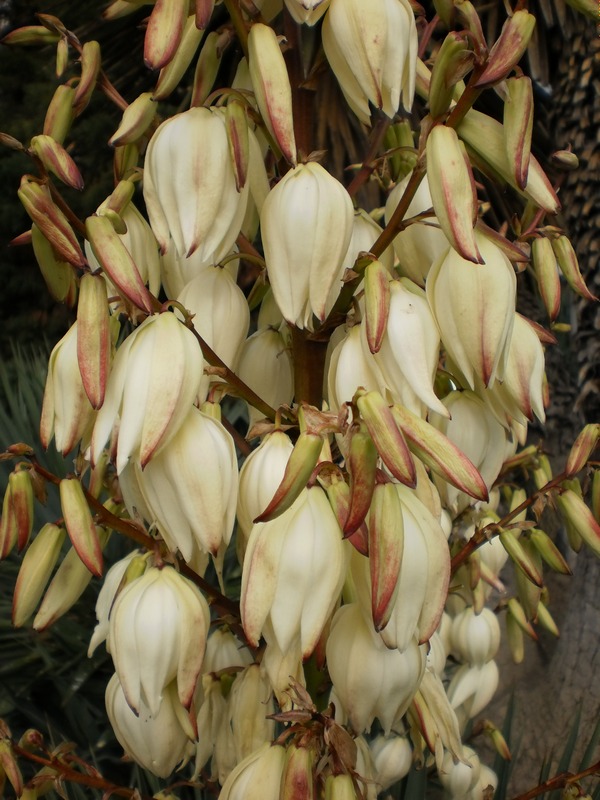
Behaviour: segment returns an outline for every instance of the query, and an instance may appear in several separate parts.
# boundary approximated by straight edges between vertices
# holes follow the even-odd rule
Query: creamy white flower
[[[109,633],[112,655],[116,671],[129,705],[138,712],[145,705],[153,716],[158,713],[165,688],[173,681],[177,680],[177,693],[182,704],[187,707],[191,702],[201,668],[210,618],[208,604],[197,588],[172,567],[166,566],[161,569],[152,566],[140,577],[128,584],[119,595],[111,612]]]
[[[366,124],[370,123],[369,103],[382,110],[389,117],[393,117],[401,102],[407,110],[411,109],[414,94],[417,56],[417,33],[413,11],[407,0],[373,0],[367,4],[362,0],[332,0],[323,24],[322,36],[325,53],[350,107],[360,120]]]
[[[301,328],[310,327],[313,313],[322,322],[328,312],[327,305],[332,287],[340,280],[343,272],[343,260],[349,245],[352,228],[353,211],[352,202],[345,188],[321,166],[313,161],[291,169],[271,191],[264,202],[260,217],[263,244],[269,279],[276,301],[285,319]]]
[[[326,11],[331,0],[285,0],[285,4],[294,20],[298,23],[303,23],[312,26],[316,24]]]
[[[289,351],[281,334],[272,328],[262,328],[257,331],[243,343],[237,370],[238,377],[272,407],[276,409],[282,405],[292,403],[294,390],[293,365]],[[260,412],[249,405],[250,422],[251,424],[264,416]]]
[[[186,713],[178,700],[176,687],[170,686],[165,690],[163,698],[155,712],[151,713],[145,705],[140,705],[138,713],[134,712],[128,704],[117,675],[113,675],[106,689],[106,708],[112,727],[119,742],[127,754],[143,767],[159,777],[167,778],[181,762],[189,758],[191,746],[189,734],[183,728],[181,722]]]
[[[246,210],[249,193],[249,182],[238,192],[231,159],[224,114],[220,110],[201,107],[194,107],[163,122],[151,138],[145,156],[144,196],[152,228],[164,253],[172,236],[179,255],[189,255],[199,250],[199,258],[215,263],[230,251],[240,230]]]
[[[485,607],[478,613],[471,607],[467,607],[453,619],[451,632],[453,652],[461,662],[479,666],[488,662],[496,655],[500,642],[500,629],[497,617],[491,610]]]

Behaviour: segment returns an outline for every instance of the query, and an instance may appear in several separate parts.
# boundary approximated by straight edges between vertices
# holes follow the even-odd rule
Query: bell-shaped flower
[[[238,192],[231,158],[224,114],[219,110],[202,107],[195,107],[168,119],[160,125],[152,137],[146,151],[144,177],[144,195],[151,225],[163,252],[167,249],[171,236],[179,255],[189,255],[199,249],[201,259],[215,263],[230,251],[240,230],[246,210],[249,193],[249,182]]]
[[[161,778],[167,778],[182,761],[187,760],[193,751],[190,736],[191,731],[184,729],[186,712],[178,699],[176,686],[171,685],[165,689],[163,697],[154,714],[142,703],[137,713],[129,706],[117,675],[113,675],[106,689],[106,707],[109,719],[117,739],[127,754],[144,768]]]
[[[283,651],[279,646],[271,625],[267,620],[263,632],[266,644],[261,666],[271,685],[278,704],[283,711],[291,710],[292,704],[290,691],[292,679],[304,687],[306,683],[303,662],[300,635],[297,636],[289,647]]]
[[[348,716],[349,723],[356,732],[369,731],[375,718],[379,719],[387,735],[395,720],[406,712],[417,690],[424,672],[426,660],[425,647],[418,645],[415,638],[402,654],[396,649],[389,649],[365,617],[359,605],[355,603],[341,607],[334,616],[326,647],[327,663],[335,692]]]
[[[290,353],[283,337],[280,332],[271,328],[261,328],[244,342],[239,359],[237,374],[240,379],[272,407],[276,409],[282,405],[291,403],[294,395],[293,366]],[[249,406],[250,423],[255,422],[263,416],[259,411]]]
[[[285,319],[300,328],[311,327],[312,315],[323,321],[329,310],[327,306],[332,288],[340,279],[343,273],[343,261],[349,245],[352,228],[353,211],[352,202],[345,188],[321,166],[313,161],[291,169],[271,191],[264,202],[260,216],[262,239],[270,284],[277,303]]]
[[[401,103],[407,110],[411,108],[414,96],[418,45],[414,14],[408,0],[376,0],[367,4],[361,0],[332,0],[323,24],[322,36],[325,53],[350,107],[362,122],[370,124],[370,102],[391,118],[396,114]]]
[[[469,792],[475,788],[479,780],[481,765],[476,752],[471,747],[464,747],[463,752],[463,760],[456,761],[450,753],[446,753],[441,766],[438,770],[439,779],[451,798],[461,798],[470,797]]]
[[[232,685],[228,698],[227,719],[232,732],[236,764],[240,762],[266,742],[271,742],[275,733],[275,721],[266,717],[275,711],[272,688],[266,675],[258,664],[251,664],[238,673]]]
[[[496,378],[502,381],[515,315],[516,287],[515,271],[507,257],[498,246],[476,231],[475,240],[485,263],[475,264],[466,260],[451,248],[444,257],[440,257],[433,266],[427,278],[427,297],[440,330],[443,345],[452,360],[462,372],[470,388],[475,388],[475,375],[487,386],[492,386]]]
[[[513,416],[519,418],[519,412],[532,422],[534,414],[541,422],[545,422],[544,393],[545,364],[543,347],[535,330],[526,318],[515,313],[513,330],[508,350],[502,383],[495,386],[501,400],[509,413]]]
[[[448,250],[448,241],[440,228],[434,226],[437,222],[436,217],[429,217],[421,222],[417,222],[409,225],[394,238],[393,245],[398,262],[398,272],[422,286],[433,263]],[[408,207],[405,218],[409,219],[430,210],[433,204],[426,174],[421,181]],[[397,207],[411,178],[412,172],[397,184],[388,197],[385,208],[385,218],[388,223]]]
[[[96,463],[113,429],[118,429],[118,440],[116,452],[117,473],[122,471],[131,457],[143,467],[175,433],[187,415],[199,391],[204,365],[201,350],[192,332],[185,327],[171,311],[148,317],[126,340],[117,351],[108,381],[104,404],[98,413],[92,436],[91,451],[92,463]]]
[[[447,416],[446,408],[433,392],[433,382],[439,359],[439,338],[438,329],[422,289],[407,279],[390,282],[390,303],[389,316],[379,352],[374,354],[374,359],[381,373],[384,383],[395,400],[420,416],[424,416],[423,406]],[[369,349],[365,335],[362,339],[363,348]]]
[[[235,371],[240,350],[247,334],[250,320],[250,314],[247,301],[242,291],[237,285],[228,272],[218,267],[208,267],[202,271],[184,287],[177,300],[194,315],[192,322],[197,332],[225,363],[229,367]],[[205,377],[202,382],[201,399],[207,390],[210,380]]]
[[[384,791],[407,775],[412,765],[413,753],[410,742],[407,736],[401,736],[393,733],[388,736],[379,735],[369,745],[372,754],[375,770],[374,779],[380,791]]]
[[[78,362],[77,347],[77,325],[76,321],[53,349],[49,359],[48,372],[43,399],[40,426],[40,436],[43,447],[48,448],[53,436],[57,450],[66,456],[80,441],[88,436],[96,415],[85,392]]]
[[[270,622],[279,647],[284,651],[300,636],[302,654],[306,659],[314,650],[324,627],[339,597],[345,575],[345,560],[340,526],[325,493],[318,485],[303,491],[289,509],[272,521],[255,524],[250,535],[243,566],[240,607],[243,626],[250,643],[257,646],[266,621]]]
[[[338,410],[344,402],[351,402],[357,389],[361,387],[367,391],[385,391],[385,383],[378,366],[368,348],[363,346],[362,324],[358,324],[348,329],[346,334],[334,347],[329,360],[328,373],[328,398],[329,406],[334,410]]]
[[[291,454],[293,450],[293,445],[286,433],[277,430],[266,436],[258,448],[249,455],[240,471],[237,511],[238,527],[246,542],[250,535],[254,521],[267,507],[281,483]]]
[[[449,700],[459,719],[463,723],[481,713],[493,698],[499,683],[499,671],[495,660],[491,660],[480,666],[473,666],[466,664],[460,666],[453,676],[447,691]]]
[[[238,485],[237,461],[233,439],[218,420],[192,406],[177,432],[143,470],[136,466],[137,480],[150,515],[148,522],[155,523],[170,549],[174,551],[179,550],[186,561],[191,560],[195,545],[200,551],[216,556],[221,546],[229,544],[234,524]]]
[[[486,405],[475,393],[468,391],[452,392],[444,398],[444,404],[451,415],[450,419],[440,417],[436,414],[431,415],[430,422],[445,434],[472,463],[479,472],[489,491],[498,475],[505,457],[506,431]],[[435,475],[434,480],[443,502],[455,515],[472,503],[472,498]]]
[[[279,800],[281,779],[285,763],[286,749],[281,745],[265,743],[253,753],[240,762],[230,774],[224,784],[219,796],[220,800]]]
[[[285,4],[290,14],[295,21],[300,24],[304,23],[310,26],[315,25],[321,18],[329,6],[330,0],[285,0]]]
[[[480,666],[491,660],[497,653],[500,642],[500,629],[497,617],[491,610],[485,607],[478,613],[471,607],[467,607],[453,619],[451,631],[452,651],[461,662],[471,665]]]
[[[166,566],[162,568],[151,567],[140,577],[128,584],[118,595],[111,612],[109,630],[111,653],[128,704],[137,712],[144,704],[153,716],[157,714],[167,685],[176,680],[178,697],[184,707],[190,706],[201,669],[210,618],[207,602],[193,583],[178,573],[173,567]]]

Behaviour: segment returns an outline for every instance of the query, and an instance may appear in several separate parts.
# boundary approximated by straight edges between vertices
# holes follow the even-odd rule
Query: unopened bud
[[[233,100],[227,104],[225,118],[229,149],[236,181],[236,187],[239,193],[245,185],[248,174],[249,162],[249,144],[248,123],[243,106],[237,101]]]
[[[11,511],[17,531],[17,546],[19,551],[23,550],[29,541],[32,532],[34,511],[33,504],[34,498],[31,477],[28,469],[17,469],[10,474],[8,489],[11,495]]]
[[[39,602],[58,559],[66,534],[66,530],[48,522],[39,532],[26,552],[21,565],[15,586],[12,610],[12,622],[15,627],[22,627],[33,613]]]
[[[414,150],[414,140],[412,130],[408,121],[402,121],[391,124],[386,131],[384,139],[384,144],[387,150],[392,151],[389,155],[389,164],[392,178],[395,182],[399,182],[413,171],[417,162],[417,156]]]
[[[499,536],[501,542],[511,559],[527,578],[538,587],[543,587],[543,578],[521,543],[511,530],[506,531],[502,531]]]
[[[371,353],[378,353],[381,348],[383,338],[386,332],[390,308],[390,293],[389,272],[379,260],[369,262],[364,273],[365,305],[365,319],[367,340]]]
[[[192,88],[192,95],[190,103],[191,107],[201,106],[209,95],[212,89],[221,63],[222,53],[220,45],[222,37],[217,31],[213,31],[207,35],[201,50],[196,66]]]
[[[52,173],[67,185],[78,190],[83,189],[84,184],[81,174],[74,161],[61,144],[60,144],[51,137],[46,135],[37,135],[31,141],[31,148],[37,157],[39,158],[46,170]]]
[[[552,162],[558,167],[566,171],[572,171],[578,169],[580,164],[579,159],[575,153],[567,150],[559,150],[552,153],[551,158]]]
[[[533,123],[533,92],[531,79],[525,76],[508,79],[506,83],[507,94],[504,106],[504,115],[503,124],[506,152],[509,165],[512,170],[515,183],[522,191],[526,187],[529,169]]]
[[[85,274],[80,281],[80,292],[77,313],[77,350],[78,362],[84,388],[92,407],[97,410],[103,404],[110,365],[111,341],[109,326],[109,312],[106,281],[99,275]]]
[[[61,505],[66,527],[72,544],[81,560],[91,573],[99,577],[102,575],[103,567],[102,550],[96,527],[93,522],[81,482],[77,479],[63,479],[60,484],[60,493]]]
[[[146,132],[152,123],[156,115],[157,107],[152,92],[146,92],[139,95],[125,110],[122,117],[121,122],[117,130],[109,140],[109,144],[113,146],[131,144],[141,138]]]
[[[77,115],[81,114],[88,104],[96,85],[101,66],[101,57],[100,46],[97,41],[92,40],[84,43],[82,48],[80,60],[81,64],[81,76],[78,84],[76,88],[73,100],[73,106]]]
[[[86,262],[72,227],[63,213],[54,203],[50,194],[48,187],[25,175],[21,180],[18,195],[27,213],[53,247],[58,257],[77,267],[83,267]]]
[[[385,465],[400,482],[412,487],[416,486],[416,473],[412,458],[401,430],[394,418],[392,411],[380,393],[374,391],[368,392],[360,391],[357,395],[356,403],[377,450]]]
[[[547,533],[539,529],[531,529],[528,534],[531,541],[540,554],[542,558],[552,570],[561,574],[571,575],[572,572],[567,562]]]
[[[491,722],[486,719],[483,724],[485,732],[489,738],[496,752],[505,760],[510,761],[511,759],[511,755],[510,750],[506,741],[500,730]]]
[[[600,436],[600,423],[594,423],[592,424],[587,424],[579,434],[571,449],[567,461],[565,473],[570,476],[575,476],[579,471],[583,469],[597,447]]]
[[[437,125],[431,131],[427,141],[427,176],[435,213],[443,232],[454,249],[466,260],[480,264],[484,263],[475,238],[474,226],[477,216],[477,198],[474,180],[469,161],[454,129],[443,125]]]
[[[0,742],[0,767],[4,772],[14,790],[16,797],[21,797],[23,792],[23,780],[10,740],[3,738]]]
[[[574,529],[584,542],[596,555],[600,556],[600,524],[594,517],[592,513],[583,500],[573,489],[568,489],[556,497],[559,509],[565,521],[571,524]]]
[[[10,46],[40,46],[57,43],[60,37],[57,32],[48,30],[45,26],[36,25],[26,26],[15,29],[2,38],[1,43]]]
[[[597,299],[589,290],[582,275],[580,270],[576,253],[569,239],[566,236],[562,235],[552,241],[552,246],[560,268],[567,282],[573,291],[589,301],[596,301]]]
[[[540,294],[547,312],[552,321],[556,320],[560,310],[561,296],[561,287],[556,258],[551,241],[545,237],[539,237],[533,240],[532,249],[532,260]]]
[[[75,117],[75,113],[73,105],[76,92],[74,88],[63,83],[57,87],[47,110],[43,127],[43,134],[51,136],[57,142],[62,144],[68,133]]]
[[[476,84],[477,87],[488,86],[506,78],[519,61],[528,47],[536,22],[535,16],[522,9],[514,12],[504,24],[498,39],[491,48],[486,67]]]
[[[197,25],[194,15],[190,15],[187,19],[179,46],[173,58],[166,66],[161,69],[156,87],[152,95],[155,101],[163,100],[169,96],[178,85],[194,57],[196,51],[204,33]]]
[[[346,462],[350,477],[350,504],[348,512],[348,516],[343,525],[343,530],[346,535],[355,532],[364,521],[369,510],[375,486],[376,471],[378,455],[373,441],[364,424],[360,424],[359,428],[351,435]]]
[[[537,622],[544,628],[553,635],[557,637],[560,637],[560,632],[556,623],[547,608],[545,603],[541,600],[539,601],[537,611]]]
[[[148,21],[144,43],[144,62],[149,69],[161,69],[173,59],[181,41],[188,14],[189,6],[188,0],[157,0]]]
[[[394,484],[386,483],[375,487],[369,521],[369,562],[371,581],[371,603],[373,623],[377,631],[381,631],[389,622],[395,603],[399,587],[399,579],[404,548],[404,530],[402,508],[399,495]]]
[[[265,522],[277,517],[290,507],[304,489],[313,470],[317,464],[321,452],[323,441],[320,435],[303,431],[298,438],[290,457],[281,483],[267,507],[253,522]]]
[[[267,127],[285,158],[295,167],[297,161],[296,145],[294,134],[291,88],[287,69],[275,31],[269,26],[257,22],[251,27],[248,39],[248,58],[250,75],[259,109]]]
[[[456,84],[465,76],[472,67],[474,57],[474,53],[468,49],[468,43],[465,35],[451,30],[444,40],[436,56],[432,71],[429,93],[429,105],[431,115],[434,119],[444,114],[448,109],[452,100]]]
[[[56,67],[55,72],[57,77],[61,77],[67,68],[69,55],[69,46],[66,38],[63,37],[59,39],[57,44],[56,63]]]

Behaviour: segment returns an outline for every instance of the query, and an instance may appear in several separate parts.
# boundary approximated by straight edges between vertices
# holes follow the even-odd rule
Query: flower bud
[[[325,53],[351,109],[364,124],[370,124],[369,102],[392,118],[398,110],[400,103],[408,110],[412,107],[415,84],[417,45],[417,32],[412,8],[406,0],[380,0],[367,4],[359,0],[332,0],[323,24],[322,36]]]
[[[73,106],[77,115],[81,114],[88,104],[92,94],[95,88],[97,79],[101,68],[101,59],[100,46],[97,41],[92,40],[84,43],[82,49],[80,58],[81,66],[81,75],[73,99]]]
[[[450,753],[446,753],[438,773],[441,783],[452,798],[461,798],[466,796],[476,785],[479,779],[481,767],[479,759],[473,748],[465,747],[463,751],[463,760],[455,761]]]
[[[589,290],[582,275],[580,270],[576,253],[569,239],[566,236],[562,235],[552,241],[552,246],[560,269],[569,285],[574,292],[587,300],[594,301],[598,299]]]
[[[532,261],[541,297],[547,312],[551,320],[555,321],[560,311],[561,295],[561,289],[559,273],[557,267],[557,263],[550,240],[545,237],[539,237],[533,240],[532,249]]]
[[[33,621],[33,629],[41,632],[51,625],[71,608],[81,596],[92,579],[92,574],[79,557],[73,546],[67,553],[51,581],[36,615]],[[104,547],[108,539],[108,532],[100,527],[98,533],[101,547]]]
[[[585,543],[595,554],[600,556],[600,524],[594,517],[592,513],[578,494],[571,489],[568,489],[556,497],[559,509],[566,522],[570,523]]]
[[[144,195],[152,228],[164,253],[168,248],[170,235],[179,255],[190,255],[199,249],[202,260],[216,262],[231,250],[240,229],[246,210],[249,192],[248,184],[238,193],[230,156],[224,113],[206,108],[193,108],[168,119],[159,126],[149,143],[145,160]]]
[[[425,651],[413,640],[403,654],[395,649],[388,649],[380,637],[366,620],[358,604],[353,604],[342,606],[335,614],[326,647],[328,667],[336,693],[348,715],[351,726],[357,732],[368,731],[376,717],[380,720],[386,734],[390,731],[394,720],[405,713],[420,683],[425,667]]]
[[[393,417],[391,410],[382,396],[377,391],[365,392],[358,392],[356,403],[381,459],[394,477],[401,482],[409,486],[416,486],[416,475],[413,461],[401,431]]]
[[[600,423],[586,424],[579,434],[570,451],[565,470],[568,476],[574,476],[582,470],[594,452],[600,440]]]
[[[527,186],[521,191],[515,181],[512,168],[507,158],[503,128],[501,123],[486,115],[474,109],[470,109],[457,128],[458,135],[469,147],[494,169],[505,180],[518,191],[549,213],[554,215],[560,208],[560,204],[552,186],[534,155],[530,157]]]
[[[508,79],[506,83],[507,95],[505,102],[503,126],[507,158],[513,172],[513,180],[520,189],[526,189],[529,168],[533,125],[533,92],[531,79],[525,76]]]
[[[452,247],[465,259],[480,265],[484,261],[479,250],[474,228],[477,217],[477,195],[470,163],[454,129],[443,125],[437,125],[431,131],[427,139],[426,151],[427,157],[427,175],[434,210],[441,228]]]
[[[139,95],[125,110],[118,128],[109,140],[109,144],[113,146],[120,146],[134,143],[144,135],[151,125],[157,113],[157,104],[151,92],[146,92]]]
[[[429,105],[431,116],[435,119],[443,115],[448,109],[453,99],[456,85],[472,67],[474,56],[473,52],[468,49],[468,45],[465,35],[451,30],[444,40],[437,54],[432,70],[429,94]]]
[[[70,129],[75,117],[74,100],[75,102],[76,91],[73,87],[67,84],[62,84],[57,87],[48,107],[45,117],[43,127],[43,134],[51,137],[60,144],[63,143]]]
[[[85,264],[85,260],[79,244],[72,228],[66,217],[53,201],[48,187],[25,175],[21,180],[18,196],[27,213],[53,247],[58,258],[76,267],[82,268]]]
[[[26,552],[20,567],[14,590],[12,612],[12,622],[15,627],[22,627],[33,613],[46,587],[59,556],[65,536],[65,530],[47,522],[39,532]]]
[[[201,669],[210,618],[208,604],[197,588],[172,567],[161,568],[151,567],[142,576],[128,584],[118,596],[112,609],[109,630],[111,653],[127,702],[132,709],[140,712],[145,705],[153,716],[158,715],[166,686],[177,679],[176,693],[182,705],[189,708]],[[148,624],[152,627],[153,635],[147,636]]]
[[[130,457],[138,460],[142,468],[176,432],[188,413],[198,393],[203,369],[203,358],[195,337],[177,318],[173,312],[165,312],[148,318],[129,336],[117,351],[107,386],[105,402],[98,414],[92,437],[91,448],[92,463],[96,463],[113,428],[118,425],[118,438],[116,460],[118,474],[124,469]]]
[[[366,336],[370,352],[374,354],[379,352],[388,322],[390,307],[390,296],[389,273],[380,261],[370,261],[365,270],[364,277],[365,301],[365,324]]]
[[[75,273],[70,264],[58,258],[52,246],[38,227],[34,224],[31,229],[32,247],[43,278],[52,297],[59,302],[70,306],[74,304],[77,294],[77,285]]]
[[[352,228],[353,211],[351,199],[344,187],[316,162],[311,162],[292,168],[268,194],[260,214],[263,245],[269,278],[275,299],[285,319],[300,328],[310,327],[313,313],[321,322],[326,318],[331,303],[330,292],[342,276],[344,256],[348,249]],[[294,210],[300,207],[304,210],[300,217]]]
[[[4,45],[11,46],[35,46],[58,43],[59,35],[57,31],[52,31],[42,25],[30,25],[20,27],[13,30],[3,37],[1,41]]]
[[[206,37],[196,64],[192,88],[192,96],[190,102],[190,107],[199,107],[206,101],[214,85],[219,69],[223,53],[222,44],[222,35],[216,31],[212,31]]]
[[[60,494],[61,506],[65,524],[72,544],[81,560],[94,576],[101,577],[103,569],[102,550],[97,531],[79,479],[78,478],[60,480]]]
[[[189,8],[189,0],[157,0],[148,21],[144,42],[144,62],[149,69],[161,69],[173,59],[181,41]]]
[[[146,706],[140,706],[139,713],[134,712],[128,704],[117,675],[113,675],[106,689],[106,710],[117,739],[127,754],[143,767],[159,777],[167,778],[180,762],[189,756],[189,739],[180,722],[181,711],[176,689],[173,685],[167,688],[157,710],[153,714]]]
[[[495,694],[499,680],[499,670],[495,661],[491,660],[480,666],[472,666],[466,665],[460,666],[454,674],[447,691],[448,697],[453,708],[458,711],[459,709],[466,714],[467,718],[471,719],[478,715],[489,703]]]
[[[152,95],[153,100],[158,101],[166,99],[175,89],[192,61],[204,34],[203,26],[197,26],[194,14],[190,14],[187,18],[179,47],[170,62],[161,69],[156,86]]]
[[[486,386],[492,386],[496,378],[502,380],[507,352],[514,321],[516,293],[516,279],[514,269],[505,254],[487,238],[476,232],[475,237],[485,263],[474,265],[462,257],[452,249],[434,264],[427,280],[427,297],[441,333],[442,341],[447,352],[462,372],[470,386],[474,388],[475,376],[479,377]]]
[[[45,168],[67,185],[78,190],[82,190],[84,185],[82,176],[73,160],[64,147],[48,135],[37,135],[31,141],[31,149],[40,160]]]
[[[57,450],[65,455],[73,449],[89,431],[95,415],[84,388],[78,363],[77,352],[77,323],[76,322],[54,348],[49,359],[48,374],[43,399],[40,426],[40,438],[44,447],[48,448],[51,440],[54,435]]]
[[[107,299],[106,284],[101,275],[87,274],[82,276],[80,283],[80,293],[78,305],[77,346],[78,363],[85,392],[93,408],[98,409],[103,404],[107,380],[110,367],[111,341],[109,322],[109,311]]]
[[[91,216],[86,219],[86,236],[89,241],[93,254],[106,274],[124,296],[137,307],[149,313],[153,311],[153,302],[130,251],[127,247],[124,238],[117,233],[107,215],[103,214]]]
[[[475,84],[478,87],[488,86],[507,77],[510,72],[517,64],[528,47],[536,22],[535,16],[524,9],[515,11],[505,22],[499,37],[492,47],[490,51],[485,69]]]
[[[275,31],[270,26],[255,22],[250,29],[248,36],[248,58],[249,70],[256,99],[261,115],[270,133],[286,159],[295,167],[297,161],[296,147],[294,133],[291,89],[287,69]]]

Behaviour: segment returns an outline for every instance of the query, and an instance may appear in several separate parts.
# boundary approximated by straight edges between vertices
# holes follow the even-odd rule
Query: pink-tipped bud
[[[519,61],[527,48],[531,39],[536,22],[535,17],[524,9],[516,11],[504,24],[498,40],[494,44],[490,51],[487,64],[475,86],[479,87],[488,86],[506,78]]]
[[[174,57],[181,40],[189,8],[189,0],[157,0],[148,21],[144,43],[144,60],[147,67],[151,69],[160,69],[170,62]]]
[[[507,79],[507,94],[504,106],[504,114],[503,125],[507,158],[513,174],[513,178],[518,188],[524,190],[527,184],[530,159],[534,108],[531,78],[524,76]]]
[[[74,161],[61,144],[55,141],[52,137],[45,135],[37,135],[31,141],[31,149],[40,160],[45,168],[61,180],[65,184],[79,190],[83,189],[84,184],[81,174]]]
[[[72,544],[81,560],[93,575],[100,577],[103,570],[102,547],[83,490],[81,482],[77,479],[63,479],[60,484],[60,493],[61,505],[67,531]]]

